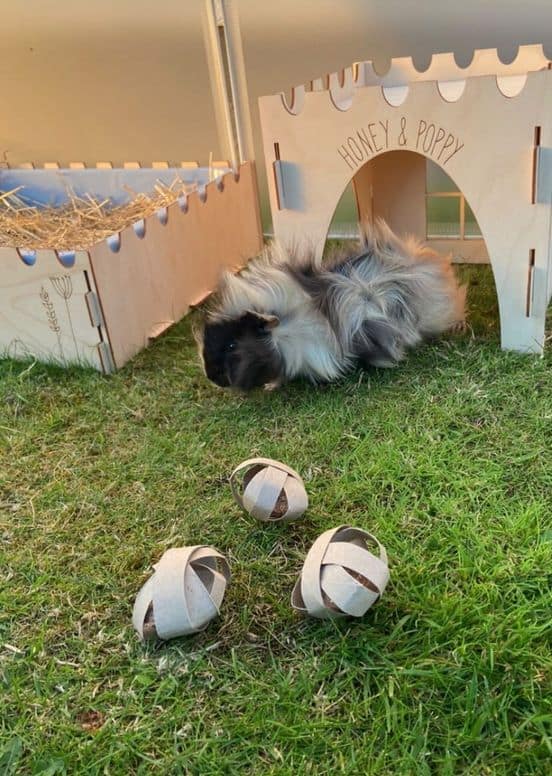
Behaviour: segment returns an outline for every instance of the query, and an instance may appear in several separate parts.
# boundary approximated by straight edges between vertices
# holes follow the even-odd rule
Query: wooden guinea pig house
[[[545,337],[545,317],[552,290],[552,70],[541,46],[521,46],[513,63],[503,64],[494,49],[475,51],[470,66],[459,68],[452,54],[436,54],[426,72],[418,72],[410,58],[393,59],[387,72],[379,75],[371,61],[357,63],[345,70],[293,89],[290,101],[282,93],[260,98],[260,112],[275,238],[291,246],[307,241],[321,257],[334,211],[345,189],[352,181],[360,219],[369,221],[381,215],[398,234],[416,234],[441,252],[449,252],[462,261],[487,260],[492,264],[499,305],[503,349],[542,353]],[[474,240],[462,230],[454,239],[435,239],[427,230],[426,166],[429,159],[459,188],[476,217],[482,237]]]
[[[180,195],[176,201],[108,238],[100,240],[83,250],[74,250],[66,244],[54,249],[29,250],[25,245],[0,247],[0,354],[18,358],[32,357],[65,365],[71,363],[88,364],[107,374],[118,368],[202,300],[216,287],[222,268],[237,269],[261,250],[262,243],[254,165],[246,161],[235,172],[222,163],[215,170],[188,163],[172,168],[164,162],[147,169],[133,163],[116,170],[106,163],[90,169],[79,163],[62,170],[56,165],[0,170],[0,193],[15,189],[35,203],[60,205],[66,200],[68,191],[115,204],[128,201],[130,192],[151,192],[159,180],[169,186],[176,175],[190,193]]]

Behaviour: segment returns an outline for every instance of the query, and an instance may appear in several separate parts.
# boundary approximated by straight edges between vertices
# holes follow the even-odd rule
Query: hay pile
[[[69,203],[61,207],[32,207],[18,196],[20,188],[0,194],[0,246],[30,249],[59,249],[64,250],[85,249],[136,222],[175,202],[183,194],[188,194],[195,189],[195,185],[185,184],[181,179],[177,179],[169,186],[158,183],[153,194],[136,193],[129,203],[113,207],[109,200],[97,201],[90,197],[78,197],[69,192]]]

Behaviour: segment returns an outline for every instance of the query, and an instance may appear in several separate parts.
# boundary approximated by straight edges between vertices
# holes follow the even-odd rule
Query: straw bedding
[[[29,205],[18,196],[19,189],[4,193],[0,192],[0,245],[30,249],[59,249],[66,250],[85,249],[136,222],[175,202],[182,195],[191,193],[196,187],[177,179],[169,186],[158,183],[151,194],[137,193],[129,203],[113,207],[109,200],[98,201],[90,197],[78,197],[70,192],[68,204],[61,207],[38,207]]]

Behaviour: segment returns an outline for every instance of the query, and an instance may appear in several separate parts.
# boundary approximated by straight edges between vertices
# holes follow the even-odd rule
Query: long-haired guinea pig
[[[200,349],[207,377],[217,385],[246,391],[259,387],[272,389],[301,375],[315,382],[328,382],[340,377],[359,363],[365,366],[389,367],[402,360],[407,349],[464,321],[465,288],[459,287],[449,261],[440,257],[413,239],[402,241],[381,221],[370,227],[364,227],[360,243],[323,261],[315,261],[308,255],[291,255],[275,243],[238,275],[226,274],[221,283],[214,305],[208,314],[200,340]]]

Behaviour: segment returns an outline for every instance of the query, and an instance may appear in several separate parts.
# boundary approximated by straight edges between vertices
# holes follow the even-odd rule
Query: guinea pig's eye
[[[227,348],[229,350],[234,350],[236,346],[236,342],[234,341],[232,341],[228,343]]]

